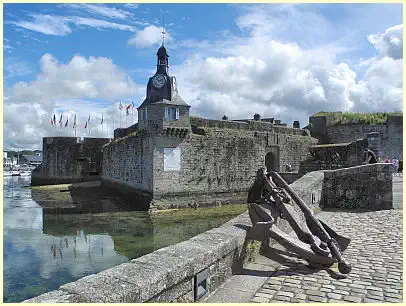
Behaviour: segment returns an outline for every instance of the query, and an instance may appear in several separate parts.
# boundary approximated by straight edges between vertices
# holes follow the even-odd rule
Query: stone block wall
[[[387,135],[388,135],[385,146],[385,151],[392,160],[395,156],[398,160],[403,159],[403,121],[401,116],[399,120],[397,116],[398,120],[394,120],[396,124],[389,124],[388,126]]]
[[[154,206],[162,208],[214,204],[218,202],[227,203],[240,203],[246,200],[246,192],[250,187],[258,169],[265,165],[265,157],[270,145],[279,146],[280,162],[292,164],[294,170],[298,168],[299,161],[308,156],[308,148],[315,140],[307,136],[283,135],[275,134],[261,135],[257,132],[218,129],[214,130],[206,128],[206,136],[191,134],[185,138],[162,136],[153,138],[154,154],[153,186]],[[181,171],[164,171],[164,148],[179,148],[181,152]]]
[[[150,208],[167,209],[165,208],[211,205],[216,205],[222,203],[240,203],[245,201],[246,194],[258,169],[265,165],[265,157],[268,152],[277,152],[277,159],[280,166],[291,163],[293,171],[297,171],[301,160],[306,159],[309,154],[309,147],[317,141],[301,130],[278,127],[284,129],[284,133],[269,132],[252,130],[251,122],[245,123],[200,119],[196,119],[203,125],[204,135],[200,135],[192,133],[163,133],[159,134],[152,131],[142,133],[117,139],[103,148],[103,166],[102,181],[110,186],[128,190],[132,188],[136,191],[147,192],[154,199]],[[177,149],[181,152],[179,169],[168,171],[164,165],[164,149]],[[229,129],[219,125],[223,124],[240,124],[245,129]],[[263,124],[272,127],[268,122]]]
[[[226,120],[217,120],[209,119],[198,117],[190,117],[190,123],[195,126],[205,128],[228,129],[238,130],[255,131],[263,131],[271,133],[288,134],[292,135],[307,136],[306,132],[301,129],[282,126],[277,126],[269,122],[264,121],[246,120],[242,121]]]
[[[363,125],[359,124],[347,125],[333,125],[334,115],[331,116],[333,117],[323,116],[310,117],[309,120],[312,125],[311,128],[312,136],[318,138],[321,144],[328,143],[348,143],[360,139],[367,138],[368,133],[376,132],[379,136],[378,146],[376,150],[377,155],[385,157],[389,156],[391,159],[396,156],[399,160],[403,155],[403,116],[392,116],[388,119],[388,123],[383,125]]]
[[[372,210],[393,209],[392,198],[392,178],[393,168],[392,164],[378,163],[377,164],[365,165],[349,168],[325,171],[324,176],[323,199],[322,208],[337,208],[352,209],[356,208]]]
[[[312,116],[310,117],[309,118],[309,127],[311,131],[311,135],[319,140],[319,144],[324,144],[328,143],[327,134],[327,127],[328,117],[326,116]]]
[[[164,136],[154,138],[154,202],[157,207],[164,208],[175,205],[183,206],[208,205],[217,203],[245,202],[246,193],[258,168],[263,165],[264,147],[252,137],[240,138],[212,136],[214,135],[202,136],[189,134],[185,139],[176,137]],[[164,171],[164,148],[179,148],[181,152],[181,166],[180,171]]]
[[[140,191],[152,194],[153,190],[153,172],[152,174],[153,164],[152,139],[146,135],[138,135],[134,136],[128,136],[118,139],[103,147],[102,150],[103,159],[102,166],[102,181],[108,184],[112,187],[116,185],[120,190],[119,186],[128,187],[128,189],[134,188]]]
[[[45,137],[43,140],[43,160],[42,165],[32,172],[32,185],[36,185],[55,184],[77,182],[100,179],[102,164],[101,147],[106,143],[110,142],[110,138],[84,138],[82,142],[79,137]]]
[[[190,130],[189,111],[189,106],[181,105],[169,105],[161,102],[148,105],[143,109],[147,109],[147,120],[145,121],[141,119],[140,112],[138,118],[139,122],[138,127],[140,129],[147,129],[151,132],[159,133],[169,127],[172,128],[186,128]],[[165,119],[165,107],[177,107],[179,110],[179,119],[177,120]]]

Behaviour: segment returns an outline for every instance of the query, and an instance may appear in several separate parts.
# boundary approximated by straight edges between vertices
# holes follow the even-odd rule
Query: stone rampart
[[[311,132],[312,136],[318,139],[321,144],[330,143],[347,143],[352,142],[358,139],[366,139],[369,133],[377,133],[378,141],[378,146],[374,148],[376,151],[377,156],[384,157],[389,156],[391,159],[396,156],[399,160],[403,155],[403,117],[400,115],[394,115],[390,116],[386,124],[334,124],[335,116],[341,116],[333,113],[329,116],[312,116],[308,119],[311,125]]]
[[[114,140],[110,143],[102,148],[103,161],[102,162],[102,181],[112,187],[116,187],[121,190],[132,188],[135,190],[152,195],[153,189],[153,180],[152,165],[153,161],[152,154],[152,139],[144,135],[137,135],[135,136],[128,136]]]
[[[248,130],[253,131],[264,131],[285,134],[308,136],[304,130],[297,128],[293,128],[282,126],[278,126],[273,124],[269,122],[251,120],[239,121],[219,120],[209,119],[198,117],[190,117],[190,124],[199,127],[215,128],[224,129]]]
[[[323,190],[323,208],[344,208],[351,209],[358,208],[372,210],[393,209],[392,196],[392,178],[393,168],[392,164],[378,163],[377,164],[365,165],[350,168],[346,168],[330,171],[325,171],[324,185]]]
[[[32,185],[41,185],[80,182],[100,179],[102,157],[100,148],[112,139],[106,138],[85,138],[82,140],[78,137],[43,137],[43,161],[41,165],[32,172]]]
[[[212,205],[218,203],[245,203],[247,192],[256,175],[256,171],[264,165],[266,155],[272,147],[278,149],[280,163],[290,163],[293,169],[298,168],[299,162],[308,156],[308,149],[313,139],[307,136],[285,135],[277,135],[271,134],[267,136],[260,134],[254,135],[253,131],[233,131],[221,129],[214,131],[208,128],[205,136],[192,134],[184,139],[173,137],[160,137],[154,139],[155,146],[154,155],[154,189],[153,193],[154,201],[153,205],[159,209],[180,207]],[[164,155],[161,148],[179,148],[181,152],[181,166],[180,171],[164,171]]]
[[[205,135],[191,133],[181,136],[163,134],[159,135],[151,134],[129,136],[117,139],[103,147],[103,166],[102,181],[112,187],[123,190],[129,190],[133,188],[135,192],[149,193],[152,199],[151,209],[162,209],[182,207],[190,207],[246,202],[246,194],[256,174],[257,169],[264,165],[266,155],[270,152],[275,152],[275,163],[277,168],[281,164],[291,164],[294,171],[298,170],[300,161],[307,158],[309,154],[308,149],[316,140],[306,135],[281,134],[247,130],[210,128],[204,127]],[[178,153],[178,160],[171,161],[172,169],[167,167],[170,162],[165,153],[175,149]]]

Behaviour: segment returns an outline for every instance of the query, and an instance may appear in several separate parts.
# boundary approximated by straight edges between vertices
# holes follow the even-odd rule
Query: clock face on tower
[[[161,74],[158,74],[153,77],[152,82],[153,86],[157,88],[160,88],[165,84],[166,80],[165,76]]]

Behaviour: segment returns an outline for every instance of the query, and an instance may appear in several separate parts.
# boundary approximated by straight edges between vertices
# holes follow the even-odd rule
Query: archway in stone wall
[[[278,160],[276,154],[272,152],[268,152],[265,157],[265,165],[267,169],[267,171],[278,171],[279,169],[278,164]]]

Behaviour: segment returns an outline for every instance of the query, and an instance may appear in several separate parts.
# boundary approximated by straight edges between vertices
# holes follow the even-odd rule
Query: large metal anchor
[[[300,257],[315,265],[330,266],[337,262],[339,271],[344,274],[348,274],[351,270],[351,266],[343,257],[341,253],[348,245],[351,239],[341,236],[320,220],[316,219],[307,205],[297,195],[283,179],[275,172],[267,172],[265,168],[258,169],[256,180],[249,192],[248,199],[249,216],[253,225],[247,234],[247,239],[256,240],[265,242],[272,238],[287,249],[295,253]],[[286,206],[292,198],[296,203],[302,212],[306,221],[307,226],[303,226],[298,223],[289,211]],[[283,232],[274,225],[278,216],[286,220],[297,235],[297,239]]]

